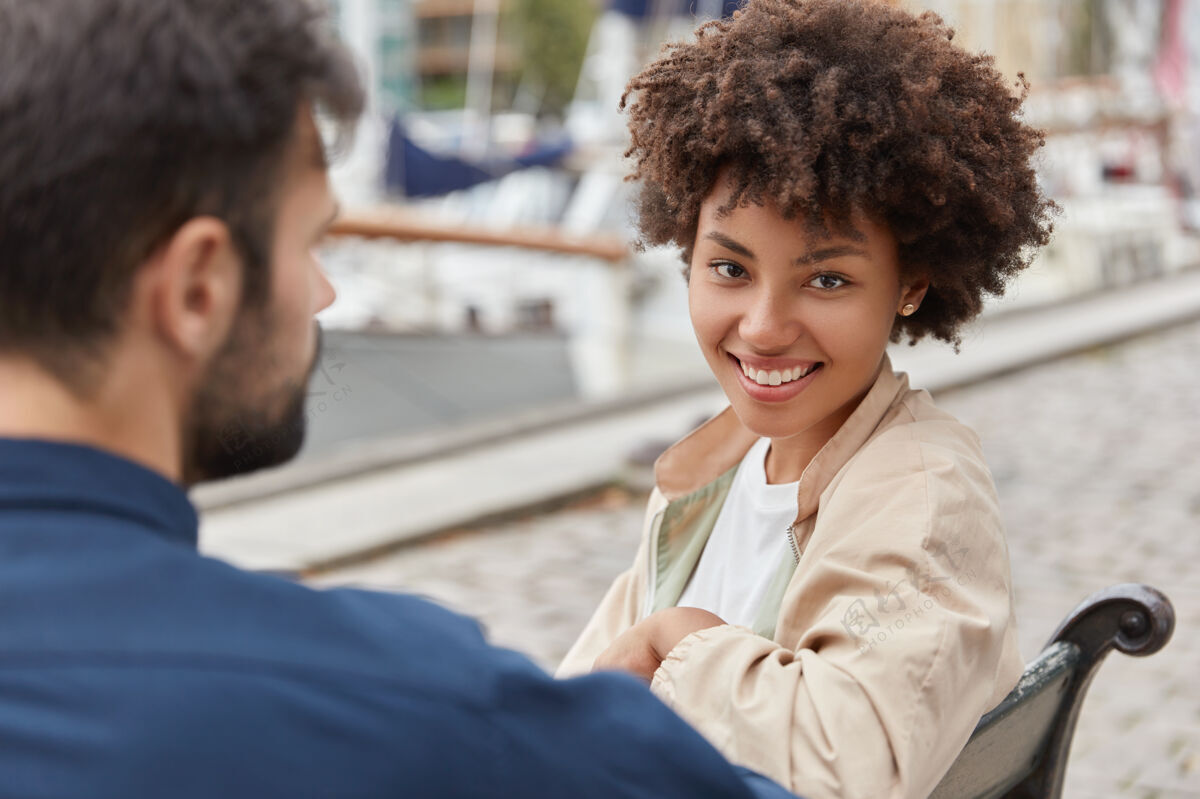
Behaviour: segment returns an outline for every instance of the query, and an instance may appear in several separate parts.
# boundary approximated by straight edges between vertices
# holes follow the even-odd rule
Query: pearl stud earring
[[[912,315],[916,310],[916,306],[910,303],[904,306],[900,311],[900,315],[907,317]]]

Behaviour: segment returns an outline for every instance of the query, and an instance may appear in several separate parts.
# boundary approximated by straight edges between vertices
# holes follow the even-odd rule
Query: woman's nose
[[[802,327],[797,308],[783,296],[774,292],[763,292],[754,299],[742,316],[739,326],[739,334],[743,341],[760,352],[767,353],[781,351],[789,346],[799,337]]]

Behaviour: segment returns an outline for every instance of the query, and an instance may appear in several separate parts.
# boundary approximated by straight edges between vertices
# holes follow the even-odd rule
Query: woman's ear
[[[898,303],[897,312],[905,316],[911,315],[919,308],[929,287],[929,279],[921,277],[912,280],[901,286],[901,295]],[[912,310],[907,310],[910,305]]]
[[[239,254],[226,223],[213,217],[196,217],[183,224],[158,252],[148,267],[150,282],[148,287],[149,317],[155,333],[168,346],[188,360],[207,360],[223,345],[231,329],[241,301],[242,268]]]

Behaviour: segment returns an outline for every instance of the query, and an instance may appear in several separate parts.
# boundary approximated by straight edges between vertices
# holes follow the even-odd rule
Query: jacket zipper
[[[795,527],[794,523],[788,525],[786,532],[787,538],[795,563],[798,564],[801,556],[800,549],[795,534]]]

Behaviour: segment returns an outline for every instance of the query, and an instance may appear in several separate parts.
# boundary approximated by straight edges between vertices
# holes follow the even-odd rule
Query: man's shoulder
[[[478,655],[486,646],[477,623],[418,597],[352,589],[316,590],[284,577],[245,571],[128,524],[97,517],[79,531],[53,536],[9,524],[29,549],[25,557],[0,563],[0,598],[28,609],[15,623],[0,629],[0,650],[42,662],[80,667],[104,663],[104,668],[169,673],[193,662],[231,675],[239,672],[314,680],[322,674],[353,675],[360,680],[407,675],[409,679],[439,677],[437,661]],[[422,663],[429,664],[425,674],[417,674]],[[425,658],[410,657],[415,650],[425,653]]]
[[[745,795],[731,771],[700,739],[634,680],[608,674],[555,682],[521,654],[487,645],[476,623],[417,597],[347,589],[318,591],[279,577],[248,573],[170,543],[143,542],[118,555],[99,546],[67,559],[60,551],[42,556],[36,573],[0,585],[0,598],[21,599],[29,617],[0,631],[6,667],[0,675],[0,738],[15,745],[0,753],[0,770],[24,786],[55,773],[55,795],[79,795],[103,784],[114,795],[376,795],[381,787],[401,786],[411,795],[644,796]],[[58,751],[66,740],[83,742],[71,750],[79,768],[56,772],[38,752]],[[50,723],[45,708],[57,708]]]
[[[199,557],[177,567],[189,573],[188,590],[169,597],[189,623],[187,628],[197,650],[229,654],[232,663],[274,664],[282,674],[323,673],[367,679],[443,679],[450,676],[445,664],[469,656],[478,658],[488,649],[478,623],[419,596],[348,588],[318,590],[283,577],[244,571],[220,561]]]
[[[260,795],[275,795],[284,787],[330,796],[335,783],[347,789],[372,785],[463,786],[462,795],[482,792],[488,786],[472,784],[470,771],[445,775],[485,756],[497,733],[484,730],[472,741],[460,742],[464,730],[491,724],[507,683],[546,680],[524,657],[488,646],[476,623],[417,597],[347,589],[318,591],[279,577],[246,572],[168,542],[144,541],[121,552],[87,547],[69,556],[60,548],[38,548],[22,568],[12,559],[0,569],[0,598],[26,609],[19,620],[0,631],[0,653],[7,664],[0,677],[0,737],[12,746],[0,756],[0,771],[16,773],[17,785],[32,784],[50,770],[41,754],[72,740],[79,767],[61,775],[60,795],[78,795],[84,784],[131,787],[112,795],[162,795],[163,786],[194,783],[207,791],[172,791],[172,795],[219,795],[222,788],[258,786]],[[263,768],[241,774],[233,767],[250,753]]]

